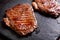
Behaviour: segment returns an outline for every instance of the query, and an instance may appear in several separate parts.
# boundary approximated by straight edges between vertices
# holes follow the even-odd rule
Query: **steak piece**
[[[19,4],[7,10],[6,11],[6,16],[7,17],[3,18],[5,23],[7,23],[5,24],[13,30],[17,32],[18,34],[23,35],[27,35],[29,33],[33,32],[37,27],[37,21],[35,17],[35,15],[31,6],[29,5],[31,4],[26,3],[22,4]]]
[[[34,2],[32,2],[33,7],[37,10],[42,11],[43,11],[48,14],[53,16],[56,17],[60,14],[60,4],[56,1],[58,0],[34,0]]]

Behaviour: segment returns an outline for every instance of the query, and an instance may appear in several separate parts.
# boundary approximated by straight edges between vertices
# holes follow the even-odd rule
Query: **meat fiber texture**
[[[41,11],[41,10],[45,12],[47,12],[44,14],[48,13],[47,14],[51,15],[55,17],[59,16],[60,14],[60,3],[57,2],[57,0],[34,0],[32,3],[33,7],[37,10]]]
[[[32,6],[29,5],[31,4],[25,3],[21,4],[19,4],[11,8],[6,10],[6,16],[7,17],[3,18],[6,25],[12,29],[13,30],[17,32],[18,34],[23,35],[27,35],[29,33],[33,32],[37,27],[37,21],[33,10]]]

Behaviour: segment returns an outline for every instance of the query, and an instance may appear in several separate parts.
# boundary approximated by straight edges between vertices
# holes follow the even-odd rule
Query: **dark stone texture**
[[[6,2],[6,3],[5,5],[4,3],[0,10],[0,32],[3,36],[4,34],[4,38],[6,36],[8,38],[14,40],[56,40],[57,38],[60,34],[60,24],[57,23],[57,20],[58,18],[55,19],[47,16],[47,17],[43,15],[39,14],[41,13],[36,11],[33,13],[35,13],[38,23],[38,28],[32,33],[26,36],[24,36],[24,37],[19,35],[15,32],[9,28],[3,23],[5,22],[2,22],[2,20],[5,14],[5,10],[6,10],[20,3],[20,4],[28,2],[30,5],[32,2],[32,0],[13,0]],[[6,0],[4,0],[4,1],[5,1]]]

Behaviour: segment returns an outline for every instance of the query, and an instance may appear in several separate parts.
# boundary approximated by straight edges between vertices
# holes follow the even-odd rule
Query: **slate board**
[[[5,14],[5,10],[10,8],[20,3],[20,4],[28,2],[30,5],[32,2],[32,0],[11,0],[11,1],[6,3],[0,10],[0,34],[1,34],[8,38],[12,40],[56,40],[56,39],[60,34],[60,24],[57,23],[57,20],[60,20],[59,18],[60,18],[60,17],[57,18],[56,19],[42,15],[41,14],[40,12],[34,11],[38,24],[38,26],[37,30],[36,30],[30,34],[26,36],[24,36],[24,37],[19,35],[15,32],[6,26],[2,21],[3,18]],[[4,1],[5,1],[6,0],[4,0]]]

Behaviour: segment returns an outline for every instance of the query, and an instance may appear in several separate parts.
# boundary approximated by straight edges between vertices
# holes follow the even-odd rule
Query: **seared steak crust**
[[[56,17],[60,14],[60,4],[56,1],[58,0],[34,0],[34,2],[32,2],[33,7],[37,10],[41,11],[41,10],[47,13],[48,14],[53,16]]]
[[[37,21],[35,17],[35,15],[31,6],[27,3],[23,4],[19,4],[7,10],[6,11],[6,18],[5,16],[4,21],[8,27],[9,27],[13,30],[17,32],[17,33],[21,35],[25,35],[29,33],[33,32],[34,29],[38,27],[36,27],[37,25]]]

